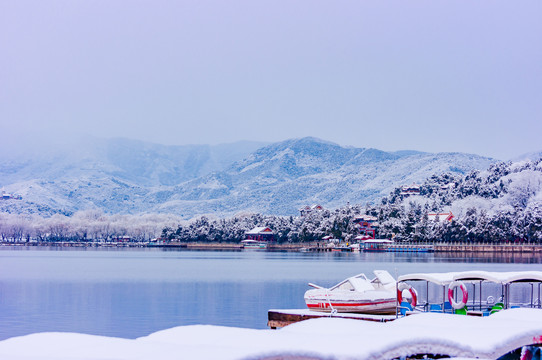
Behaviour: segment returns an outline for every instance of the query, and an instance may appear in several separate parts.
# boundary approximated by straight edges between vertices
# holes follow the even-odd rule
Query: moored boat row
[[[389,314],[394,313],[398,316],[420,312],[436,312],[486,316],[503,309],[525,307],[542,309],[542,271],[500,272],[474,271],[443,273],[421,273],[401,275],[396,281],[386,270],[374,270],[375,277],[371,280],[363,274],[352,276],[329,288],[309,283],[314,289],[306,291],[304,298],[307,306],[310,310],[322,312],[344,312],[374,314]]]
[[[341,252],[434,252],[434,245],[414,244],[400,244],[388,239],[372,239],[363,240],[357,243],[351,244],[336,245],[332,247],[332,251]]]

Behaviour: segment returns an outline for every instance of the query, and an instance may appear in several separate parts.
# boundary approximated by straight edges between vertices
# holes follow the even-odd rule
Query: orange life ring
[[[403,298],[402,294],[404,290],[408,290],[411,294],[410,301],[407,300],[413,308],[415,308],[417,304],[417,299],[418,295],[416,290],[409,284],[402,282],[398,284],[397,291],[397,300],[399,304],[400,305],[403,300]]]

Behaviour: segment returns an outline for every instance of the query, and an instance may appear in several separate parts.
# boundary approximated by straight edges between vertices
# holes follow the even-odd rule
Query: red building
[[[402,186],[401,192],[400,194],[404,196],[417,195],[421,194],[420,193],[420,186],[415,184],[410,185]]]
[[[378,225],[377,218],[373,216],[367,215],[360,215],[355,217],[353,221],[357,226],[360,232],[360,235],[374,239],[375,235]]]
[[[274,234],[272,230],[268,227],[256,227],[251,230],[245,233],[247,241],[248,240],[252,240],[269,242],[273,242],[274,240]]]
[[[436,213],[428,214],[428,221],[451,221],[454,217],[454,216],[451,211],[447,213]]]

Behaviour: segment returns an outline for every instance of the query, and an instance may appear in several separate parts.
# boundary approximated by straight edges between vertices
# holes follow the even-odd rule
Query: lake
[[[50,248],[2,247],[0,254],[0,340],[30,333],[50,331],[72,332],[129,338],[135,338],[160,330],[182,325],[204,324],[266,329],[268,309],[306,308],[303,297],[308,281],[328,287],[352,275],[364,273],[371,278],[374,269],[386,269],[394,276],[417,272],[440,272],[474,270],[507,271],[540,270],[542,259],[519,254],[506,256],[470,254],[466,258],[456,254],[432,253],[308,253],[253,251],[194,251],[183,249],[109,248]]]

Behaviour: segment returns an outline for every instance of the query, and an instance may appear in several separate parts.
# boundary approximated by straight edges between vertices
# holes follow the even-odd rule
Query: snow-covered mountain
[[[163,211],[173,211],[180,208],[190,214],[199,214],[217,211],[232,213],[241,210],[248,210],[271,214],[296,214],[298,209],[304,205],[318,203],[326,207],[340,207],[348,202],[355,203],[377,201],[397,186],[421,182],[432,174],[446,172],[465,173],[473,169],[486,169],[494,160],[474,155],[455,153],[432,154],[410,151],[390,153],[374,149],[350,148],[312,138],[303,138],[276,143],[260,149],[245,159],[232,165],[224,171],[189,181],[173,188],[168,198],[158,206]]]
[[[98,208],[108,213],[164,212],[178,214],[187,218],[208,213],[227,215],[243,211],[254,211],[271,214],[296,214],[299,207],[309,204],[318,203],[326,207],[338,207],[348,203],[362,203],[378,200],[397,186],[421,182],[431,175],[445,172],[464,173],[474,169],[485,169],[496,160],[475,155],[459,153],[444,153],[434,154],[412,151],[386,152],[374,149],[344,147],[314,138],[302,138],[275,143],[262,147],[261,143],[248,142],[217,146],[194,146],[172,147],[120,139],[92,141],[71,152],[40,159],[15,162],[5,160],[1,165],[0,185],[11,192],[22,194],[23,200],[0,202],[1,210],[12,212],[52,213],[57,212],[71,213],[78,210]]]
[[[206,145],[169,146],[122,138],[104,139],[86,137],[79,139],[74,143],[56,148],[12,158],[4,158],[0,160],[0,185],[5,186],[16,182],[32,180],[57,181],[69,181],[81,178],[97,178],[110,177],[145,187],[173,185],[217,171],[223,170],[233,162],[243,159],[254,151],[268,144],[248,141],[212,146]]]
[[[6,153],[0,160],[0,186],[7,192],[22,195],[23,201],[0,201],[0,211],[51,214],[58,212],[69,214],[82,209],[101,209],[108,213],[134,213],[150,211],[145,203],[145,198],[148,193],[157,189],[174,185],[227,168],[231,164],[246,157],[267,143],[245,141],[214,146],[206,145],[169,146],[119,138],[109,139],[89,138],[80,138],[68,145],[56,147],[46,147],[42,150],[23,155],[19,154],[9,157]]]

